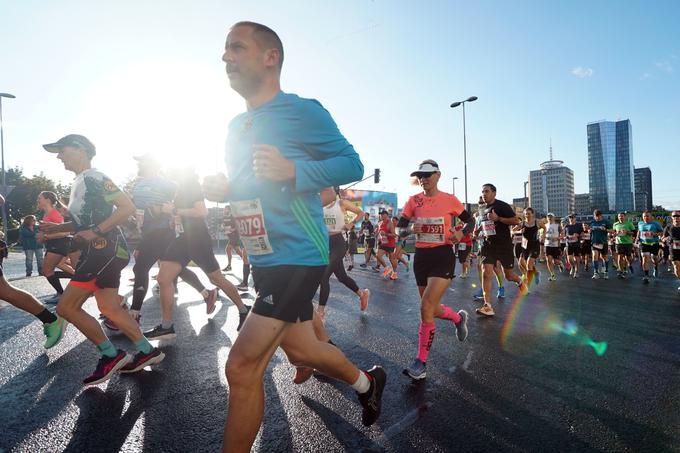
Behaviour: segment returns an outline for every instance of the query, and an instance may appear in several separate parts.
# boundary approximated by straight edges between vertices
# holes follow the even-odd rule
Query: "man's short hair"
[[[650,214],[651,216],[651,211],[649,210],[645,210],[641,213],[644,215],[645,214]]]
[[[239,21],[231,27],[232,31],[235,27],[245,26],[253,28],[253,36],[260,48],[265,50],[273,48],[277,49],[280,55],[279,64],[279,69],[282,68],[284,57],[284,52],[282,42],[277,33],[267,26],[255,22],[247,21]]]
[[[487,183],[483,185],[483,187],[487,187],[496,194],[497,190],[496,187],[492,184],[491,183]]]
[[[598,209],[597,208],[594,212],[594,216],[598,216],[602,215],[602,211]]]

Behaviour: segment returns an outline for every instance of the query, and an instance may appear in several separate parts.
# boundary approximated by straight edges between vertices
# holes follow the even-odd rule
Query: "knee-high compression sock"
[[[62,294],[64,290],[60,282],[58,277],[56,275],[52,275],[48,277],[45,277],[52,287],[56,290],[58,294]]]
[[[250,274],[250,265],[245,263],[243,263],[243,282],[246,283],[248,282]]]
[[[461,321],[461,316],[455,311],[451,308],[447,306],[442,304],[443,314],[438,318],[450,320],[451,321],[455,324],[459,324]]]
[[[434,322],[430,323],[421,322],[419,333],[419,345],[417,358],[425,364],[435,335],[436,327]]]

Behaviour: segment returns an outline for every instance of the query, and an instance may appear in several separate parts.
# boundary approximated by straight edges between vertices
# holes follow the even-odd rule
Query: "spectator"
[[[20,228],[20,241],[26,257],[26,276],[29,277],[32,275],[33,267],[33,258],[35,254],[39,276],[42,275],[43,261],[43,245],[37,241],[36,235],[37,231],[36,222],[36,217],[33,215],[28,215],[22,220],[22,224]]]

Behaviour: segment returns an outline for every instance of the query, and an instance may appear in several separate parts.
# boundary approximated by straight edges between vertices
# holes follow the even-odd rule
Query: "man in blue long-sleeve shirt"
[[[328,258],[328,241],[319,194],[321,188],[338,185],[361,179],[363,166],[355,150],[339,131],[331,116],[317,101],[282,92],[279,85],[284,49],[276,32],[265,26],[250,22],[239,22],[232,27],[226,41],[223,58],[231,87],[246,100],[247,111],[233,119],[229,127],[226,155],[229,180],[223,174],[205,179],[204,190],[208,198],[215,201],[229,201],[240,236],[251,260],[257,295],[253,308],[230,352],[225,372],[229,385],[229,408],[225,430],[224,451],[249,451],[261,425],[264,403],[263,374],[278,345],[282,347],[293,364],[313,368],[349,384],[357,391],[363,411],[361,420],[367,427],[377,421],[386,377],[381,366],[362,372],[333,345],[317,340],[312,325],[313,310],[312,301]]]

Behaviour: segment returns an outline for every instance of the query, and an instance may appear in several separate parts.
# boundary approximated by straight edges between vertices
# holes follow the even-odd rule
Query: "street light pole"
[[[527,196],[527,189],[528,181],[526,181],[523,183],[524,187],[524,204],[525,204],[524,208],[528,207],[529,205],[529,204]]]
[[[450,105],[451,108],[455,108],[462,105],[463,117],[463,127],[464,149],[464,169],[465,191],[465,205],[467,209],[468,203],[468,189],[467,166],[466,138],[466,129],[465,106],[465,102],[471,102],[476,101],[479,97],[473,96],[465,100],[455,102]]]
[[[452,194],[455,195],[455,181],[460,178],[456,177],[453,177],[453,190]]]
[[[2,98],[14,99],[16,97],[14,95],[7,93],[0,93],[0,147],[2,178],[2,186],[1,190],[3,197],[7,197],[6,190],[6,177],[4,155],[4,134],[2,120]],[[6,239],[7,237],[7,220],[6,207],[3,203],[2,210],[3,230]]]

